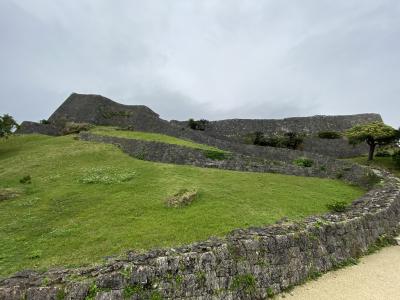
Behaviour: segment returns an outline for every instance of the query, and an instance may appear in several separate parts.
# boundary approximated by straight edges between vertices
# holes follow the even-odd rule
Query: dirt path
[[[316,281],[309,282],[302,286],[296,287],[292,292],[278,296],[276,299],[295,300],[359,300],[378,300],[382,299],[385,300],[400,299],[400,246],[391,246],[383,249],[377,253],[365,257],[361,259],[359,264],[354,266],[348,267],[334,272],[330,272],[324,275]]]

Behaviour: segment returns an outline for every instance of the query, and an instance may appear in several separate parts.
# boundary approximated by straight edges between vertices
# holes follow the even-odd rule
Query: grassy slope
[[[187,147],[205,150],[223,151],[213,147],[203,144],[199,144],[189,140],[180,139],[175,137],[161,134],[145,132],[137,131],[124,130],[120,130],[115,127],[105,126],[98,126],[91,130],[91,132],[101,135],[121,137],[123,138],[138,139],[147,141],[164,142],[162,143],[174,144]]]
[[[15,187],[25,189],[25,195],[9,200],[0,201],[0,275],[4,276],[25,268],[47,268],[51,266],[75,266],[99,262],[104,256],[119,254],[128,249],[147,249],[153,247],[176,245],[204,239],[213,235],[222,235],[235,228],[270,223],[285,216],[296,218],[325,211],[325,204],[337,200],[351,201],[362,194],[362,190],[334,180],[267,174],[238,172],[154,163],[133,159],[112,145],[91,143],[74,140],[72,136],[52,137],[29,135],[0,140],[0,188]],[[134,171],[136,175],[131,181],[115,184],[86,184],[78,182],[88,169],[99,166],[112,168],[122,173]],[[190,206],[182,209],[173,209],[164,207],[164,199],[184,187],[199,188],[199,199]],[[32,184],[20,184],[19,179],[28,173],[32,178]]]
[[[385,168],[395,175],[399,177],[400,177],[400,169],[394,165],[394,161],[393,163],[392,157],[374,157],[373,161],[370,162],[367,160],[367,156],[359,156],[361,157],[352,158],[351,160],[355,162],[360,164],[373,166]]]

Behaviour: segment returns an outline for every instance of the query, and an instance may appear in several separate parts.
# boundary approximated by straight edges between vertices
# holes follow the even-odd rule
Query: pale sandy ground
[[[360,300],[400,300],[400,246],[392,246],[383,249],[376,253],[362,258],[358,265],[353,266],[325,274],[316,281],[311,281],[301,286],[299,286],[289,293],[277,296],[273,299],[298,300]]]

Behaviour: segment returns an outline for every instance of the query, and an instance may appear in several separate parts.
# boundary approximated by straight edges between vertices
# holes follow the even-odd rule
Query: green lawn
[[[369,161],[367,160],[367,156],[359,156],[361,157],[352,158],[351,160],[357,163],[365,165],[374,166],[384,168],[386,169],[395,175],[399,177],[400,177],[400,168],[396,167],[392,158],[393,157],[374,157],[373,161]]]
[[[0,275],[5,276],[22,269],[31,268],[44,269],[57,266],[80,266],[100,262],[106,256],[120,254],[129,249],[145,249],[183,244],[225,234],[235,228],[271,223],[285,216],[295,219],[325,211],[325,204],[338,200],[350,202],[362,194],[362,190],[335,180],[289,176],[283,175],[239,172],[156,163],[133,159],[113,145],[86,142],[74,140],[73,136],[51,137],[36,135],[26,135],[0,140],[0,189],[13,188],[22,191],[22,195],[16,198],[0,201]],[[164,200],[182,188],[194,188],[199,190],[199,198],[187,208],[166,208]],[[32,179],[32,184],[20,184],[20,179],[29,174]],[[84,182],[100,179],[106,183],[89,184]]]
[[[187,147],[205,150],[219,151],[223,152],[223,151],[214,147],[203,144],[196,143],[192,141],[178,138],[171,136],[155,133],[137,131],[125,130],[118,129],[117,127],[105,126],[97,126],[89,131],[93,133],[101,135],[110,136],[120,137],[125,138],[159,142],[170,144],[174,144]]]

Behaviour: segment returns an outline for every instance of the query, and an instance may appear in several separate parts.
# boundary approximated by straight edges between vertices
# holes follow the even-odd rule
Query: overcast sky
[[[227,0],[223,1],[189,0],[134,1],[130,0],[0,0],[0,113],[10,113],[20,121],[46,119],[72,92],[100,94],[125,104],[145,104],[167,119],[186,119],[190,117],[211,119],[232,118],[276,118],[322,114],[348,114],[370,112],[380,113],[386,122],[396,127],[400,126],[400,0],[394,0],[263,0]]]

